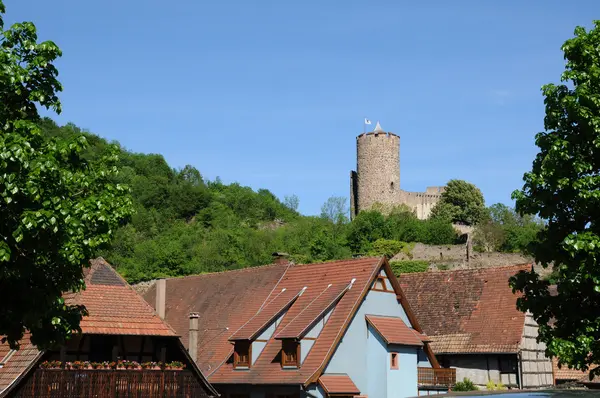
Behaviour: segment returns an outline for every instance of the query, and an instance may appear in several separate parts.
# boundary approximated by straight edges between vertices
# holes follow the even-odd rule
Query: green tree
[[[299,204],[299,200],[298,196],[294,194],[294,195],[284,197],[284,205],[289,209],[295,212],[298,210]]]
[[[344,197],[330,197],[323,205],[321,208],[321,217],[329,220],[335,224],[342,224],[348,222],[348,214],[349,210],[347,204],[347,199]]]
[[[2,15],[6,10],[0,0],[0,99],[0,232],[0,290],[5,298],[0,307],[0,336],[5,336],[11,347],[17,347],[26,329],[31,332],[31,342],[41,347],[48,347],[63,342],[76,330],[85,311],[83,307],[66,305],[61,296],[63,292],[77,291],[83,287],[83,266],[98,248],[109,241],[119,222],[130,214],[130,201],[126,188],[112,182],[117,172],[114,155],[104,157],[95,167],[91,167],[82,156],[88,144],[83,136],[67,141],[46,140],[42,135],[36,123],[40,122],[37,106],[60,112],[60,104],[57,94],[61,89],[54,62],[62,53],[53,42],[37,43],[36,27],[28,22],[13,25],[10,29],[4,30]]]
[[[371,250],[366,255],[373,256],[378,256],[385,255],[389,259],[399,253],[407,245],[403,242],[381,238],[372,243]]]
[[[470,225],[476,224],[484,218],[485,214],[485,207],[483,195],[479,189],[474,185],[465,181],[453,179],[448,182],[440,200],[432,210],[431,217],[448,221]]]
[[[566,63],[560,84],[546,84],[542,89],[545,99],[545,131],[537,134],[535,141],[540,150],[533,161],[532,170],[524,175],[524,187],[513,194],[519,214],[536,214],[547,222],[531,248],[536,261],[546,267],[553,262],[555,271],[551,282],[542,281],[535,272],[521,272],[510,280],[514,290],[524,294],[517,302],[519,310],[531,312],[539,325],[539,339],[547,345],[547,353],[558,357],[559,363],[585,370],[592,364],[600,364],[600,136],[600,21],[594,21],[594,28],[588,31],[581,27],[575,28],[575,36],[561,45]],[[557,296],[550,296],[547,283],[557,283]],[[600,373],[599,367],[591,371],[592,376]]]
[[[348,236],[347,239],[349,246],[353,253],[357,254],[360,253],[364,254],[370,251],[372,247],[372,243],[381,238],[385,238],[389,236],[389,232],[388,225],[384,216],[378,211],[369,210],[360,212],[353,220],[349,227],[347,232]]]

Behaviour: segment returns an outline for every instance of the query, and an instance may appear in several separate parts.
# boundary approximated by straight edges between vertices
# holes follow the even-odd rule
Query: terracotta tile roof
[[[306,286],[307,290],[297,300],[284,316],[275,333],[281,330],[320,294],[328,284],[349,284],[352,279],[356,279],[352,289],[345,293],[336,306],[299,370],[282,369],[280,363],[274,360],[280,353],[282,342],[271,338],[256,361],[248,371],[235,371],[231,363],[225,363],[209,376],[211,383],[292,384],[303,384],[311,380],[316,382],[320,374],[317,374],[335,348],[335,343],[342,335],[353,312],[366,292],[382,264],[382,258],[361,258],[361,259],[315,264],[290,266],[274,291],[284,288],[296,290]]]
[[[316,382],[336,344],[343,334],[351,316],[357,308],[384,261],[378,257],[304,265],[275,265],[172,279],[166,280],[166,319],[182,336],[182,340],[187,346],[188,338],[188,312],[199,312],[201,328],[197,362],[208,375],[211,383],[298,384]],[[235,371],[229,359],[234,348],[228,338],[254,315],[282,289],[297,292],[306,287],[306,291],[295,300],[278,325],[275,334],[283,330],[311,304],[315,303],[314,310],[307,311],[299,318],[311,322],[322,305],[316,305],[322,301],[316,300],[330,283],[335,290],[347,286],[355,279],[351,289],[345,292],[333,310],[322,331],[299,369],[282,369],[280,363],[274,360],[280,353],[282,342],[271,337],[260,355],[249,370]],[[145,293],[145,299],[154,304],[156,289],[154,285]],[[294,333],[303,328],[299,321],[294,327]]]
[[[148,335],[155,336],[177,336],[171,327],[158,317],[151,306],[128,285],[104,259],[100,258],[90,261],[91,266],[84,270],[86,289],[74,294],[69,292],[63,295],[66,304],[73,305],[85,305],[90,315],[82,319],[80,326],[84,334]],[[14,352],[0,369],[0,392],[9,386],[19,377],[27,372],[41,357],[44,353],[31,344],[28,332],[20,342],[20,349]],[[0,362],[9,352],[8,343],[0,344]]]
[[[351,284],[340,284],[336,286],[330,284],[310,303],[293,319],[281,330],[275,336],[276,339],[294,338],[301,338],[306,334],[317,320],[333,307],[333,306],[349,288]]]
[[[555,380],[560,381],[578,381],[584,383],[590,383],[589,376],[589,370],[584,372],[580,370],[574,369],[569,369],[567,365],[563,365],[560,369],[558,363],[558,359],[555,357],[552,358],[553,371]],[[599,382],[597,378],[594,378],[593,383],[597,383]],[[590,370],[598,367],[597,366],[591,366]]]
[[[284,289],[269,300],[267,304],[262,307],[256,315],[255,315],[232,335],[228,340],[254,340],[275,318],[279,316],[304,292],[304,288],[298,290]]]
[[[0,352],[10,355],[8,359],[5,355],[0,358],[0,362],[6,361],[0,368],[0,395],[20,377],[26,373],[37,361],[44,354],[36,348],[29,340],[30,334],[26,333],[20,343],[21,344],[20,349],[11,353],[7,343],[0,344]]]
[[[531,264],[493,268],[402,274],[399,279],[402,289],[418,319],[423,330],[432,340],[431,347],[435,353],[517,353],[522,334],[526,315],[516,309],[516,296],[508,285],[508,278],[522,270],[531,270]]]
[[[80,304],[87,308],[89,316],[83,318],[80,324],[83,333],[90,334],[146,335],[159,336],[177,336],[172,328],[159,318],[152,307],[139,295],[118,274],[103,258],[90,260],[91,266],[85,270],[86,289],[74,294],[68,293],[64,295],[65,302],[70,305]]]
[[[188,344],[189,312],[200,313],[200,329],[197,362],[213,384],[308,384],[317,382],[328,361],[382,266],[386,268],[398,299],[403,305],[416,331],[422,332],[388,264],[383,256],[305,265],[273,265],[226,272],[166,279],[166,319],[182,336],[182,342]],[[296,299],[277,325],[273,335],[250,368],[246,370],[234,370],[231,359],[233,350],[229,337],[253,317],[284,289],[291,292],[297,292],[306,287],[304,293]],[[282,369],[278,358],[281,353],[282,341],[274,338],[290,324],[291,334],[302,333],[334,297],[334,295],[352,283],[352,287],[342,294],[310,351],[298,369]],[[143,296],[150,304],[155,302],[156,286],[152,286]],[[434,356],[430,356],[432,363],[438,366]],[[430,348],[425,344],[425,351],[430,354]],[[332,290],[325,289],[330,285]]]
[[[166,280],[166,320],[180,335],[183,343],[187,348],[189,333],[189,312],[196,312],[200,314],[200,332],[198,336],[198,365],[206,375],[212,372],[232,353],[232,346],[228,339],[230,335],[248,321],[250,315],[256,314],[274,289],[280,279],[284,274],[288,266],[284,265],[272,265],[268,266],[255,267],[218,273],[212,273]],[[156,287],[154,284],[142,295],[148,303],[155,304]]]
[[[366,315],[367,320],[383,338],[387,344],[393,344],[415,346],[423,346],[423,340],[424,336],[410,328],[405,324],[401,318]]]
[[[353,395],[360,394],[359,390],[347,374],[323,374],[319,379],[319,383],[323,388],[327,394],[344,394]]]

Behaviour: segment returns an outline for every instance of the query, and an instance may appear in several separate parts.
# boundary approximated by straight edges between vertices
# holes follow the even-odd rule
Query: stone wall
[[[413,249],[408,253],[401,252],[392,258],[392,261],[397,260],[421,260],[430,262],[432,270],[443,269],[484,268],[529,263],[533,261],[531,257],[518,253],[506,253],[494,252],[484,253],[472,252],[469,259],[467,259],[467,247],[465,244],[455,245],[428,245],[420,243],[416,243]]]
[[[400,203],[407,205],[413,210],[419,219],[427,219],[429,216],[433,208],[441,198],[441,193],[416,192],[401,191],[398,198]],[[444,189],[441,187],[429,187],[427,191],[439,188],[440,192]]]

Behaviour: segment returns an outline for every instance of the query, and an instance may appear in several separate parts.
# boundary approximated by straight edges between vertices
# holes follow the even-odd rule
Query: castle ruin
[[[350,179],[351,189],[350,195],[351,213],[352,218],[361,211],[370,209],[375,205],[382,206],[381,210],[385,211],[395,206],[406,205],[413,211],[419,219],[427,219],[436,203],[440,200],[444,187],[427,187],[425,192],[410,192],[400,189],[400,137],[390,132],[385,132],[378,123],[372,132],[363,133],[356,138],[357,154],[357,166],[356,171],[351,171]]]

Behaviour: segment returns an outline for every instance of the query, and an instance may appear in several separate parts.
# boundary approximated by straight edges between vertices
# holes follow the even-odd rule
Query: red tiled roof
[[[284,312],[304,291],[304,289],[296,290],[289,290],[284,288],[282,291],[269,300],[269,302],[255,315],[229,338],[229,340],[253,340],[278,316]]]
[[[510,353],[517,352],[521,339],[526,315],[516,308],[516,296],[508,285],[508,279],[521,270],[531,270],[530,264],[505,267],[402,274],[399,278],[402,289],[423,330],[432,340],[431,347],[436,354],[445,353]]]
[[[589,376],[589,371],[583,371],[575,369],[569,369],[567,365],[563,365],[559,369],[558,363],[558,359],[553,356],[552,361],[554,377],[555,380],[566,381],[578,381],[584,383],[590,383]],[[596,377],[591,381],[594,383],[598,383],[598,379]],[[599,365],[594,365],[590,367],[590,371],[598,366]]]
[[[319,382],[327,394],[344,394],[353,395],[360,394],[360,390],[356,386],[351,379],[347,374],[324,374],[319,378]]]
[[[29,333],[26,333],[20,343],[20,349],[11,353],[8,343],[0,344],[0,362],[6,361],[1,368],[0,366],[0,394],[20,377],[25,374],[28,369],[30,369],[41,356],[42,352],[37,349],[29,340]],[[10,357],[6,358],[6,357],[10,352]],[[1,353],[5,353],[5,355],[1,355]]]
[[[87,268],[85,274],[86,289],[74,294],[70,293],[64,295],[65,303],[71,305],[79,304],[85,306],[88,311],[89,315],[83,318],[80,324],[83,333],[90,334],[146,335],[157,336],[177,336],[171,327],[158,317],[153,308],[139,295],[132,289],[104,259],[99,258],[90,261],[91,267]]]
[[[233,332],[237,330],[254,314],[261,308],[287,269],[288,265],[272,265],[270,266],[254,267],[226,272],[204,274],[166,280],[166,320],[181,336],[182,343],[188,348],[189,326],[189,312],[196,312],[200,314],[200,332],[198,336],[198,365],[205,374],[213,372],[232,353],[232,346],[228,339]],[[156,286],[152,286],[143,295],[147,302],[155,305]]]
[[[76,293],[63,293],[66,305],[84,305],[90,314],[82,319],[80,326],[83,334],[105,334],[167,336],[177,337],[175,332],[163,321],[156,315],[152,307],[128,285],[104,259],[100,258],[90,261],[91,266],[84,270],[86,289]],[[30,341],[30,334],[26,333],[20,343],[20,349],[14,352],[0,369],[0,393],[20,377],[25,374],[41,357],[43,352],[37,349]],[[0,344],[0,362],[9,352],[8,343]]]
[[[384,258],[362,258],[358,259],[306,265],[275,265],[172,279],[166,279],[166,319],[182,336],[182,342],[188,344],[189,312],[200,313],[200,329],[197,362],[208,375],[212,384],[308,384],[317,382],[323,370],[381,267],[385,268],[395,289],[398,300],[405,305],[405,309],[414,328],[421,331],[393,274]],[[233,346],[228,338],[253,317],[282,290],[297,292],[305,287],[304,293],[296,299],[280,320],[273,335],[267,342],[261,353],[249,369],[244,371],[234,370],[231,361]],[[312,323],[337,290],[348,286],[352,281],[352,286],[340,298],[300,368],[296,369],[283,369],[276,358],[280,355],[282,343],[274,338],[289,325],[294,334],[301,333],[308,325],[303,322]],[[153,286],[143,295],[149,303],[154,303],[157,286]],[[435,357],[431,357],[432,363],[436,364]],[[331,284],[333,290],[325,289]],[[431,350],[426,345],[428,356]]]
[[[349,284],[339,284],[338,286],[328,285],[322,293],[320,294],[310,303],[293,319],[280,331],[275,336],[276,339],[294,338],[301,338],[308,332],[315,321],[325,314],[327,310],[331,309],[337,300],[339,300],[349,287]]]
[[[298,384],[305,383],[317,375],[313,381],[317,381],[319,370],[325,365],[325,361],[334,350],[336,343],[341,337],[354,310],[359,304],[379,269],[382,264],[382,258],[363,258],[361,259],[315,264],[290,266],[274,290],[278,291],[284,288],[296,290],[306,286],[307,290],[296,301],[283,318],[277,329],[282,329],[320,294],[328,284],[349,284],[352,279],[356,278],[353,288],[346,292],[335,308],[300,368],[296,370],[282,369],[280,364],[273,359],[280,354],[281,346],[281,341],[271,338],[267,343],[261,354],[249,370],[243,372],[235,371],[231,363],[225,363],[209,376],[210,383],[222,383],[287,384],[291,383]]]
[[[406,325],[401,318],[366,315],[367,320],[383,338],[387,344],[393,344],[415,346],[424,346],[423,341],[425,337],[420,334]]]

